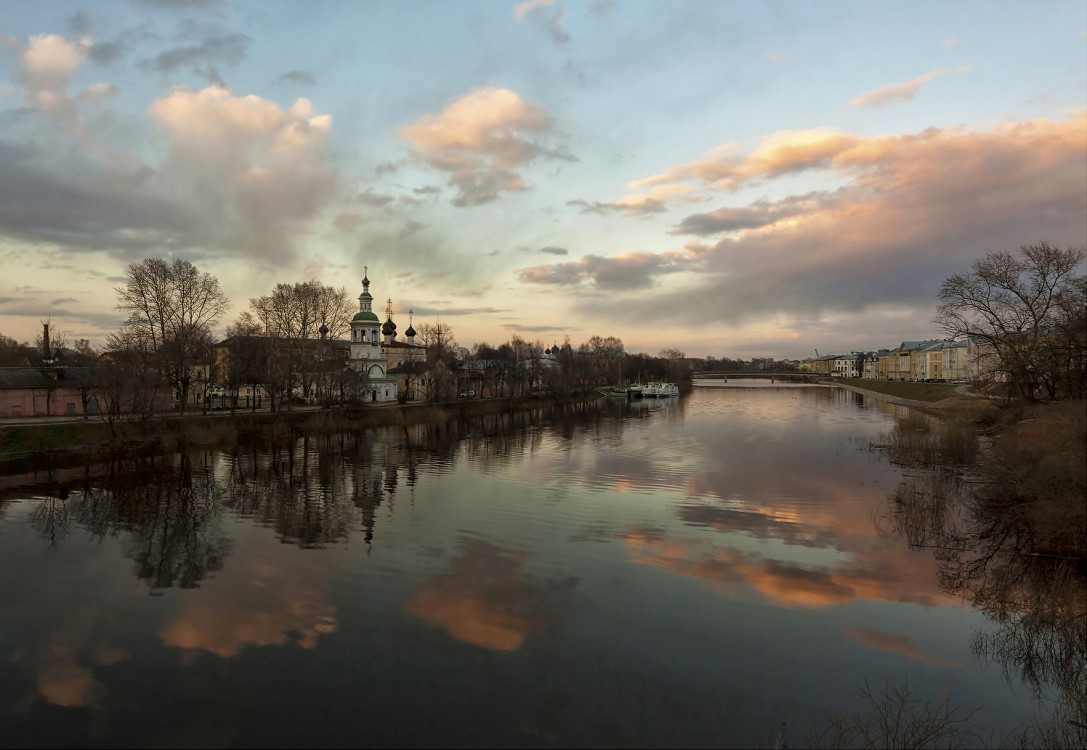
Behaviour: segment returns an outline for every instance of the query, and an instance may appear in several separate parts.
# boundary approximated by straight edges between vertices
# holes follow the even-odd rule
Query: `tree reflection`
[[[1084,486],[1082,450],[1074,460],[1055,465],[1052,458],[1062,452],[1059,446],[1082,445],[1082,433],[1073,423],[1072,434],[1064,434],[1061,424],[1051,425],[1042,441],[1032,436],[1033,447],[1024,445],[1022,425],[1006,430],[976,462],[938,460],[942,457],[969,455],[954,443],[961,438],[958,428],[935,422],[923,431],[916,418],[901,420],[885,439],[894,460],[914,468],[914,473],[889,497],[884,530],[902,537],[912,546],[930,548],[939,562],[941,585],[949,592],[961,596],[988,615],[995,628],[975,635],[975,653],[1000,665],[1006,676],[1022,679],[1041,698],[1055,701],[1054,723],[1029,729],[1020,739],[1035,744],[1067,743],[1083,747],[1087,741],[1087,572],[1084,553]]]
[[[63,486],[55,489],[53,495],[40,501],[31,516],[32,526],[55,548],[63,541],[72,525],[84,527],[97,537],[125,533],[124,551],[135,563],[135,575],[153,590],[171,587],[192,588],[214,571],[220,570],[230,550],[230,542],[219,526],[218,506],[222,488],[214,478],[206,461],[196,466],[192,456],[183,454],[169,459],[142,459],[117,461],[108,465],[103,475],[94,479],[87,478],[79,489]]]
[[[52,549],[64,544],[74,526],[99,537],[122,536],[124,553],[134,562],[134,574],[154,591],[170,587],[191,588],[222,568],[233,544],[223,527],[224,515],[234,514],[273,530],[280,541],[306,549],[320,549],[347,541],[352,534],[361,532],[367,545],[373,545],[379,533],[381,508],[392,513],[398,493],[412,495],[424,463],[435,477],[451,471],[456,461],[470,461],[483,471],[497,469],[543,445],[547,431],[582,435],[603,441],[614,440],[625,427],[607,409],[582,404],[560,408],[516,411],[455,421],[317,435],[265,434],[240,439],[229,451],[190,449],[171,455],[120,459],[104,465],[86,468],[80,481],[53,482],[39,489],[31,516],[33,527]]]

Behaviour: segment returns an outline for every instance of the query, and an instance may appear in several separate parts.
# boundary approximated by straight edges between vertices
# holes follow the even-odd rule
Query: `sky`
[[[115,291],[129,265],[150,257],[183,258],[217,277],[232,306],[218,332],[274,285],[315,279],[358,296],[365,268],[379,312],[390,302],[398,325],[443,322],[463,346],[521,338],[578,345],[594,335],[620,337],[629,353],[679,349],[691,356],[795,358],[884,347],[941,334],[933,322],[940,283],[988,253],[1044,240],[1065,248],[1087,243],[1087,5],[1081,2],[733,2],[722,0],[341,1],[118,0],[38,3],[0,0],[0,333],[29,342],[47,319],[69,338],[101,343],[120,324]]]

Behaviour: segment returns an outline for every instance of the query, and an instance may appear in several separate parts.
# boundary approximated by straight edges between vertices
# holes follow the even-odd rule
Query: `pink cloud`
[[[519,170],[540,158],[571,158],[567,155],[544,145],[542,139],[553,129],[553,122],[542,106],[525,102],[512,90],[500,88],[485,88],[474,91],[451,103],[439,115],[425,114],[416,123],[400,128],[397,134],[411,149],[414,156],[431,167],[449,173],[449,183],[459,190],[454,204],[464,206],[475,205],[493,200],[502,192],[526,190],[527,186]]]
[[[936,79],[953,74],[962,74],[970,72],[970,66],[964,66],[953,69],[945,69],[932,71],[903,83],[890,84],[871,90],[856,97],[848,102],[850,106],[874,106],[879,107],[908,101],[916,97],[921,88]]]

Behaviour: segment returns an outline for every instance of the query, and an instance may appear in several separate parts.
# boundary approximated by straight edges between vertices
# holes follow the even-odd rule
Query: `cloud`
[[[134,0],[139,4],[152,9],[171,11],[185,11],[206,10],[218,8],[225,6],[225,0]]]
[[[501,326],[505,330],[521,333],[562,333],[570,330],[569,326],[537,325],[523,325],[515,323],[508,323]]]
[[[121,41],[115,41],[111,42],[100,42],[92,44],[88,53],[88,57],[94,62],[102,65],[106,65],[118,59],[127,49],[127,45]]]
[[[940,45],[945,48],[949,48],[957,45],[958,41],[956,37],[952,37],[944,40]]]
[[[581,296],[576,311],[602,320],[625,320],[633,300],[652,307],[661,324],[743,324],[762,319],[842,317],[855,321],[860,312],[896,311],[898,320],[884,319],[884,335],[896,339],[895,326],[929,328],[936,292],[944,278],[968,268],[985,251],[1014,247],[1043,237],[1056,244],[1081,244],[1087,228],[1083,199],[1087,173],[1083,144],[1087,139],[1087,114],[1064,120],[1035,120],[976,131],[932,128],[912,134],[866,137],[841,133],[804,134],[798,139],[777,136],[747,157],[733,155],[724,178],[716,169],[721,160],[685,165],[665,173],[672,177],[718,180],[731,187],[737,180],[791,174],[820,166],[845,183],[833,192],[806,193],[688,216],[674,231],[702,235],[728,231],[731,235],[710,243],[690,242],[682,250],[642,258],[639,267],[700,271],[694,285],[683,290],[634,295]],[[602,285],[597,275],[628,267],[623,257],[588,256],[580,261],[527,268],[518,274],[523,284]],[[611,285],[611,289],[644,289],[653,274],[630,275],[628,285]]]
[[[138,158],[105,145],[90,132],[79,111],[79,100],[94,100],[110,96],[118,90],[110,83],[94,83],[76,98],[69,95],[67,88],[70,81],[77,73],[92,49],[90,36],[72,40],[56,35],[38,35],[30,37],[25,45],[10,37],[4,40],[19,56],[19,87],[34,112],[46,117],[61,133],[77,142],[92,158],[103,160],[114,170],[129,174],[139,173],[144,167]],[[27,133],[29,143],[37,144],[49,139],[49,134],[38,132]],[[6,140],[12,138],[20,129],[22,123],[16,122],[4,135]],[[16,110],[14,119],[18,121],[23,113]],[[78,159],[81,154],[74,154],[71,159]]]
[[[276,79],[277,83],[291,83],[312,86],[316,86],[316,80],[313,74],[309,71],[293,70],[281,75]]]
[[[601,215],[618,212],[631,217],[642,217],[662,213],[670,207],[669,203],[673,201],[690,202],[697,200],[690,196],[691,190],[688,186],[679,184],[668,184],[656,187],[644,194],[630,194],[612,203],[592,202],[581,199],[567,200],[567,205],[579,206],[582,213],[594,213]]]
[[[828,193],[810,193],[799,196],[792,196],[780,201],[759,200],[747,207],[721,208],[711,212],[691,215],[683,219],[671,234],[711,235],[768,226],[797,215],[808,214],[822,207],[827,207],[832,199]]]
[[[111,97],[118,93],[119,89],[116,85],[107,83],[96,83],[89,86],[78,95],[80,99],[85,100],[95,101]]]
[[[238,64],[247,56],[251,38],[243,34],[234,32],[223,32],[207,36],[198,43],[176,47],[162,52],[152,60],[145,63],[145,67],[151,68],[160,73],[169,73],[180,67],[191,67],[199,71],[215,71],[214,64]]]
[[[690,269],[691,261],[685,254],[677,253],[658,254],[641,252],[607,257],[589,254],[579,260],[560,264],[535,266],[518,271],[518,276],[522,282],[532,284],[570,286],[591,285],[601,289],[620,290],[640,289],[651,286],[656,276]]]
[[[547,247],[540,248],[539,252],[548,254],[561,255],[567,255],[569,251],[564,248],[553,246],[545,246]]]
[[[348,232],[352,231],[362,223],[362,217],[358,212],[352,211],[344,211],[337,215],[333,220],[333,225],[340,230]]]
[[[68,18],[68,26],[72,33],[78,36],[82,36],[89,35],[93,29],[93,23],[87,10],[79,10]]]
[[[180,193],[187,204],[202,207],[218,241],[248,255],[281,260],[293,254],[293,240],[324,207],[333,192],[338,176],[327,163],[326,146],[332,117],[314,113],[310,101],[298,98],[289,110],[254,95],[238,97],[222,87],[208,87],[200,90],[178,89],[153,103],[149,114],[167,138],[171,152],[162,172],[175,195]]]
[[[526,23],[529,15],[534,12],[552,5],[555,0],[526,0],[523,2],[519,3],[514,6],[514,14],[518,22],[522,24]]]
[[[497,314],[509,312],[507,309],[487,307],[467,307],[463,308],[441,307],[432,307],[415,305],[414,309],[417,316],[443,317],[448,316],[474,315],[481,314]]]
[[[519,24],[524,24],[531,20],[546,32],[553,42],[559,45],[563,45],[570,41],[570,37],[563,27],[565,13],[561,8],[555,7],[551,13],[546,10],[554,5],[554,0],[526,0],[514,6],[514,14]]]
[[[472,92],[450,104],[439,115],[425,114],[414,124],[400,128],[397,135],[410,147],[413,157],[435,169],[449,173],[448,184],[458,189],[453,205],[472,206],[495,200],[502,192],[528,190],[520,170],[541,158],[572,159],[565,152],[546,146],[541,140],[553,131],[553,122],[542,106],[524,102],[513,90],[498,88],[484,88]]]
[[[813,129],[801,131],[782,131],[769,136],[748,156],[742,157],[733,143],[720,146],[703,159],[670,168],[659,174],[631,182],[633,187],[666,186],[681,182],[697,182],[716,190],[733,190],[752,180],[778,177],[787,174],[829,166],[833,158],[858,143],[859,137],[827,129]]]
[[[848,102],[849,106],[871,106],[880,107],[905,102],[914,99],[922,87],[934,80],[952,74],[962,74],[970,72],[971,68],[967,66],[951,69],[934,70],[904,83],[889,84],[861,94]]]
[[[378,208],[383,207],[394,201],[395,197],[391,195],[376,193],[369,189],[356,195],[355,202],[364,205]]]
[[[25,46],[12,39],[11,44],[19,54],[19,83],[24,95],[33,107],[70,135],[87,144],[89,139],[78,113],[75,101],[67,94],[66,89],[70,78],[76,73],[87,56],[90,45],[89,37],[73,41],[58,35],[32,35]]]
[[[0,235],[28,242],[110,251],[126,259],[136,257],[152,248],[167,252],[198,243],[205,224],[196,208],[163,194],[150,171],[124,169],[88,154],[64,148],[59,139],[44,139],[42,144],[13,145],[0,141]]]
[[[402,239],[409,237],[427,228],[427,224],[414,220],[408,219],[404,225],[398,233],[398,237]]]

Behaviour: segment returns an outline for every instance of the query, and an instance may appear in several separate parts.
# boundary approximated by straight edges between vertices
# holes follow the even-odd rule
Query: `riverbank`
[[[154,453],[184,445],[223,445],[248,436],[276,437],[426,423],[442,423],[461,418],[528,410],[561,403],[577,403],[596,400],[602,396],[592,393],[562,397],[539,395],[509,398],[475,399],[433,404],[377,404],[348,408],[303,407],[288,411],[245,411],[179,415],[173,414],[158,415],[145,419],[114,422],[65,418],[27,418],[17,423],[10,421],[0,425],[0,463],[61,453],[92,459],[124,452]]]
[[[889,403],[917,408],[950,416],[964,417],[976,420],[993,418],[1000,409],[985,397],[964,393],[957,385],[945,384],[851,379],[832,383],[838,387],[857,393],[870,396]]]

